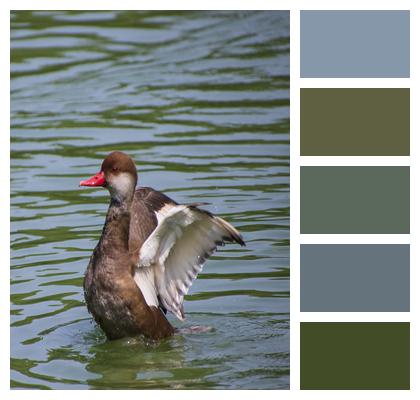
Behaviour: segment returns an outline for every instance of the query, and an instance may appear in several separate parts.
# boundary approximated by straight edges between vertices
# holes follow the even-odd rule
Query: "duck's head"
[[[137,182],[137,173],[135,164],[131,157],[122,152],[114,151],[107,156],[103,161],[100,171],[89,179],[80,182],[79,186],[98,187],[104,187],[108,189],[112,199],[121,202],[132,198]]]

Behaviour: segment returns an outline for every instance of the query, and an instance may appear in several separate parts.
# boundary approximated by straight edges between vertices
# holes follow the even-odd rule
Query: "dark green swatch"
[[[410,170],[408,166],[341,166],[325,167],[303,166],[301,170],[301,185],[300,189],[301,211],[301,234],[410,234]]]
[[[301,155],[306,156],[410,156],[410,90],[406,88],[333,88],[329,89],[317,88],[301,89],[301,116],[300,127]]]
[[[349,322],[315,323],[303,322],[300,328],[300,383],[301,389],[400,389],[405,390],[410,388],[410,326],[408,322]]]

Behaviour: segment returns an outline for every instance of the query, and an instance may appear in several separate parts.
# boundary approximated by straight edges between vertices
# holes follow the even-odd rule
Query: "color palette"
[[[400,78],[409,77],[410,71],[410,18],[409,11],[403,10],[344,10],[324,10],[320,11],[301,11],[301,30],[300,34],[301,46],[301,78],[335,78],[339,77],[356,78]]]
[[[313,242],[300,244],[300,312],[311,313],[313,322],[300,321],[300,389],[410,389],[410,326],[405,313],[410,312],[410,242],[402,236],[410,234],[410,168],[408,160],[410,153],[410,89],[406,83],[398,88],[391,78],[410,78],[410,12],[406,10],[305,10],[300,13],[300,78],[312,78],[309,87],[300,87],[300,236]],[[324,235],[340,235],[343,239],[330,244]],[[324,89],[325,81],[316,78],[351,78],[355,81],[332,79]],[[350,312],[352,321],[337,322],[328,318],[346,319]],[[306,79],[300,79],[301,86],[305,86]],[[386,78],[378,83],[374,78]],[[366,84],[375,81],[371,88]]]

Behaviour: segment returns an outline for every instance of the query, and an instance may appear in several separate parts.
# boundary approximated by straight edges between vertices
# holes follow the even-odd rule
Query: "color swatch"
[[[301,233],[312,234],[408,234],[410,230],[410,178],[409,167],[403,166],[356,166],[312,167],[303,166],[301,170]]]
[[[300,127],[301,131],[301,155],[306,156],[408,156],[410,152],[410,90],[406,88],[333,88],[327,89],[317,88],[301,89],[300,97],[301,109]]]
[[[406,322],[376,322],[368,323],[360,322],[330,323],[320,322],[315,323],[303,322],[300,331],[301,338],[300,361],[301,368],[300,375],[301,389],[410,389],[410,325]]]
[[[300,34],[301,46],[301,78],[335,78],[339,77],[348,78],[384,78],[388,77],[397,78],[410,77],[410,34],[409,11],[403,10],[324,10],[314,11],[301,11],[301,30]]]
[[[300,293],[301,303],[301,311],[306,312],[406,312],[410,311],[410,249],[408,244],[305,244],[301,245],[300,268],[301,289]]]

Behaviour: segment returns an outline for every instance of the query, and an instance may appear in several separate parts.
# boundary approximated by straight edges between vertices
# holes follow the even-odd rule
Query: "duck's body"
[[[230,224],[206,211],[199,209],[198,204],[188,205],[180,205],[165,195],[150,188],[135,188],[137,180],[135,165],[125,153],[113,152],[104,161],[100,172],[88,180],[80,182],[82,186],[103,186],[109,188],[111,200],[101,238],[93,252],[84,278],[84,292],[88,309],[109,339],[114,339],[141,334],[154,339],[158,339],[172,335],[176,331],[166,318],[165,313],[169,310],[180,319],[184,319],[183,298],[202,267],[204,262],[219,245],[229,242],[236,242],[244,246],[241,236]]]

